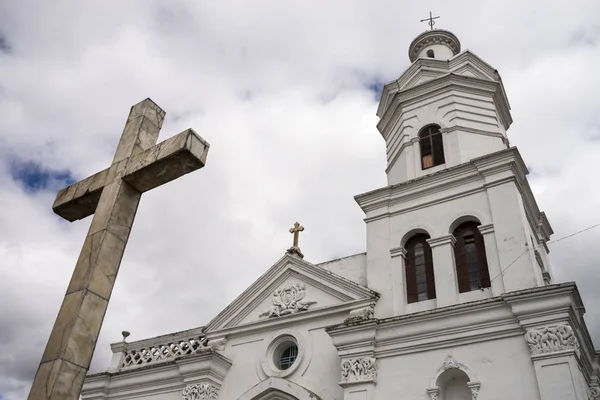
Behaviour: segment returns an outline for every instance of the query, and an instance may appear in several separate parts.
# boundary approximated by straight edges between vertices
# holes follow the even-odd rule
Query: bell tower
[[[400,77],[384,86],[377,113],[380,119],[377,127],[386,142],[388,184],[392,185],[420,177],[467,162],[471,159],[508,148],[506,132],[512,122],[509,103],[499,74],[495,69],[468,50],[461,52],[461,43],[453,33],[445,30],[434,29],[418,35],[410,44],[408,53],[411,64]]]
[[[408,53],[411,64],[400,77],[384,86],[377,113],[380,118],[377,127],[386,143],[388,186],[354,197],[366,215],[367,235],[367,285],[382,294],[375,310],[375,317],[382,318],[444,307],[499,296],[505,293],[548,285],[551,281],[546,243],[553,232],[544,213],[539,210],[526,177],[528,171],[516,147],[510,147],[506,132],[512,123],[508,99],[498,71],[469,50],[462,50],[458,37],[447,30],[432,29],[417,36],[410,44]]]

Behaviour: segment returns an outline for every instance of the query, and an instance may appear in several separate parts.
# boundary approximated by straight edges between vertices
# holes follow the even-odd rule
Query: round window
[[[278,364],[280,369],[285,370],[292,366],[298,356],[298,348],[296,344],[291,344],[285,347],[279,357]]]

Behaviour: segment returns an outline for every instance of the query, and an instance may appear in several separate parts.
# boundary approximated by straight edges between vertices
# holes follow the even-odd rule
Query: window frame
[[[431,248],[427,241],[430,237],[426,234],[421,233],[413,236],[407,241],[404,247],[406,251],[405,262],[406,291],[408,304],[434,299],[436,298],[435,281],[435,277],[433,267],[433,260]],[[422,247],[422,254],[416,254],[417,245]],[[416,262],[421,256],[423,261],[417,265]],[[424,280],[419,279],[424,276]],[[418,272],[421,268],[421,273]]]
[[[440,125],[435,124],[431,124],[424,127],[420,130],[418,135],[419,141],[419,146],[422,170],[428,169],[440,165],[445,164],[445,156],[444,151],[443,138]],[[425,163],[426,156],[431,156],[431,165],[426,166]]]
[[[474,221],[468,221],[462,223],[454,229],[453,234],[456,241],[454,247],[454,253],[457,278],[459,293],[464,293],[472,291],[491,287],[491,281],[485,248],[485,244],[483,236],[478,228],[481,224]]]

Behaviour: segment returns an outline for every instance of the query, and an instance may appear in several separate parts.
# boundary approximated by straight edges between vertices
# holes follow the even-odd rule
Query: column
[[[456,272],[453,247],[456,241],[453,235],[447,235],[440,237],[427,240],[431,248],[433,257],[433,266],[435,278],[437,307],[444,307],[458,303],[458,288],[456,276]]]
[[[492,296],[498,296],[504,293],[505,291],[503,279],[501,275],[500,261],[497,248],[493,224],[487,224],[485,225],[480,225],[478,228],[483,237],[484,241],[486,256],[491,283]]]
[[[107,372],[116,372],[120,370],[122,366],[124,358],[126,354],[128,342],[123,341],[111,344],[111,349],[113,353],[110,366]]]
[[[578,340],[572,328],[566,323],[553,324],[529,329],[525,335],[525,339],[529,347],[540,392],[541,400],[562,400],[566,399],[581,400],[588,400],[587,385],[578,363],[580,348]]]
[[[419,137],[415,137],[407,141],[406,150],[406,168],[407,166],[406,174],[407,180],[414,179],[417,175],[417,171],[421,170],[420,160]]]
[[[404,314],[406,303],[406,287],[404,269],[405,271],[406,250],[402,247],[398,247],[390,250],[391,260],[393,291],[393,311],[395,316]]]

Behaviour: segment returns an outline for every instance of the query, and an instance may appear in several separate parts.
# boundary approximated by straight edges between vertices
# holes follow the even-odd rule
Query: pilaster
[[[393,301],[393,307],[394,315],[399,315],[404,314],[406,303],[406,290],[405,275],[406,249],[401,247],[390,250],[392,271],[393,293],[394,298]]]
[[[427,240],[432,250],[436,292],[437,307],[444,307],[458,303],[458,289],[456,277],[456,270],[453,249],[456,240],[453,235],[447,235]]]
[[[347,358],[342,360],[341,365],[341,380],[339,384],[344,390],[344,400],[375,400],[375,389],[377,377],[377,360],[372,356],[362,356],[364,357]]]
[[[493,224],[488,224],[484,225],[480,225],[478,228],[483,237],[489,274],[490,275],[492,294],[494,296],[499,296],[505,292],[504,283],[501,274],[501,269]]]

